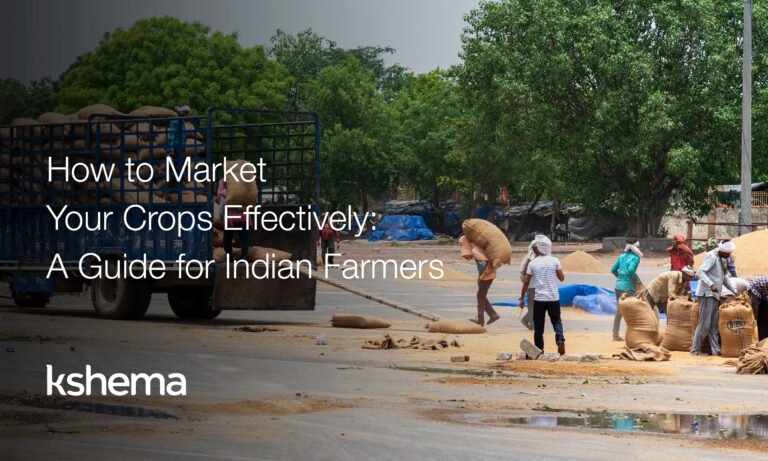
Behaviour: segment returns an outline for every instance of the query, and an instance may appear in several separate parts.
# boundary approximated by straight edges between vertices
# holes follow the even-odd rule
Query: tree
[[[324,68],[318,74],[317,79],[308,83],[307,90],[310,106],[319,113],[323,127],[321,165],[322,194],[333,210],[341,204],[361,204],[364,211],[368,210],[368,195],[379,196],[391,186],[394,173],[395,158],[388,148],[392,131],[388,107],[377,88],[372,73],[365,71],[358,60],[349,56],[344,62]]]
[[[32,81],[28,86],[15,79],[11,78],[0,79],[0,124],[9,124],[13,119],[23,117],[36,119],[41,113],[53,110],[54,105],[53,96],[53,82],[47,77],[37,81]]]
[[[390,101],[403,88],[411,74],[407,69],[397,64],[389,66],[385,64],[383,56],[396,52],[392,47],[369,46],[346,49],[341,48],[334,42],[308,29],[302,31],[293,36],[279,29],[270,39],[269,54],[286,67],[293,79],[290,90],[291,107],[295,110],[315,110],[307,104],[311,96],[306,91],[305,86],[317,77],[321,70],[330,66],[341,64],[351,57],[355,58],[364,70],[371,73],[377,88],[384,96],[386,101]]]
[[[473,97],[479,139],[507,168],[511,157],[521,161],[517,168],[535,167],[540,173],[552,168],[561,191],[582,203],[589,210],[612,209],[626,217],[634,236],[654,236],[674,190],[680,191],[689,214],[699,214],[707,208],[705,199],[709,186],[732,176],[738,170],[740,86],[740,4],[717,2],[640,1],[612,2],[507,0],[497,3],[484,3],[467,17],[468,26],[462,38],[465,62],[459,73],[463,93]],[[755,50],[765,43],[764,38],[755,42]]]
[[[419,75],[397,95],[393,103],[393,112],[397,119],[397,141],[402,150],[402,177],[413,185],[420,196],[431,198],[434,208],[438,210],[444,193],[452,191],[460,184],[461,176],[458,165],[450,155],[453,149],[456,135],[456,121],[460,113],[461,102],[456,87],[455,81],[444,71],[436,70],[429,73]]]
[[[56,99],[60,111],[71,112],[87,105],[101,102],[126,112],[143,105],[154,105],[168,107],[185,104],[200,112],[211,106],[284,108],[290,77],[281,65],[269,59],[261,45],[245,49],[238,43],[236,34],[211,33],[209,27],[199,23],[186,23],[170,17],[139,20],[128,30],[118,29],[105,35],[95,50],[82,55],[62,74]]]

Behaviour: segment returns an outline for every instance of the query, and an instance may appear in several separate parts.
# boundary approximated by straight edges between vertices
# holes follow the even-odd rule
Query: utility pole
[[[739,221],[739,235],[751,232],[752,216],[752,151],[751,109],[752,89],[751,65],[752,57],[752,7],[751,0],[744,0],[743,60],[742,115],[741,172],[741,193]]]

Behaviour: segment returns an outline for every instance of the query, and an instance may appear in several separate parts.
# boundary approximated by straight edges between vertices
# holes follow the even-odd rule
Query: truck
[[[180,319],[210,319],[227,309],[277,310],[314,310],[316,281],[307,274],[293,280],[224,278],[222,263],[179,274],[178,259],[212,261],[214,232],[196,227],[183,232],[172,232],[167,223],[206,213],[217,215],[215,200],[217,181],[169,181],[164,173],[169,161],[179,169],[205,161],[209,167],[224,160],[242,159],[266,165],[259,183],[258,206],[279,212],[311,207],[314,213],[319,211],[320,163],[320,121],[316,113],[211,106],[204,115],[180,116],[166,113],[132,116],[114,112],[82,114],[53,124],[24,119],[0,128],[0,281],[8,283],[15,305],[28,308],[45,308],[54,294],[90,294],[97,315],[113,319],[140,319],[146,312],[154,295],[166,294],[170,307]],[[291,253],[293,259],[316,260],[316,229],[268,232],[257,229],[249,232],[250,243]],[[163,262],[165,268],[155,277],[136,277],[119,269],[146,259]],[[126,166],[128,161],[147,164],[142,173],[154,175],[147,181],[130,181]],[[133,209],[152,213],[160,219],[151,227]],[[110,213],[120,218],[105,226],[97,220]],[[97,173],[114,172],[110,179]],[[116,277],[96,276],[111,273]]]

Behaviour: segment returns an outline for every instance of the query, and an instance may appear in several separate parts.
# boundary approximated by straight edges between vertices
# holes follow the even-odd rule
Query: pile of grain
[[[768,274],[768,258],[766,258],[765,249],[768,248],[768,230],[763,230],[743,235],[732,240],[736,247],[732,259],[736,266],[737,271],[740,276],[750,275],[755,276],[764,275]],[[706,252],[695,255],[694,262],[695,268],[698,269],[706,256]]]
[[[561,259],[561,266],[564,272],[569,273],[606,273],[610,271],[605,265],[584,251],[578,250]]]

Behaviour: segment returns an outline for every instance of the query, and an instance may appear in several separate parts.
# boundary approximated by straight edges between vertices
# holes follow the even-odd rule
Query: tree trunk
[[[441,232],[445,232],[445,228],[444,230],[443,227],[442,213],[440,213],[440,196],[439,187],[436,180],[433,183],[433,216],[435,221],[434,224],[435,230]]]
[[[559,194],[555,194],[553,202],[553,212],[550,224],[550,236],[553,236],[554,234],[557,223],[557,220],[560,210]]]

